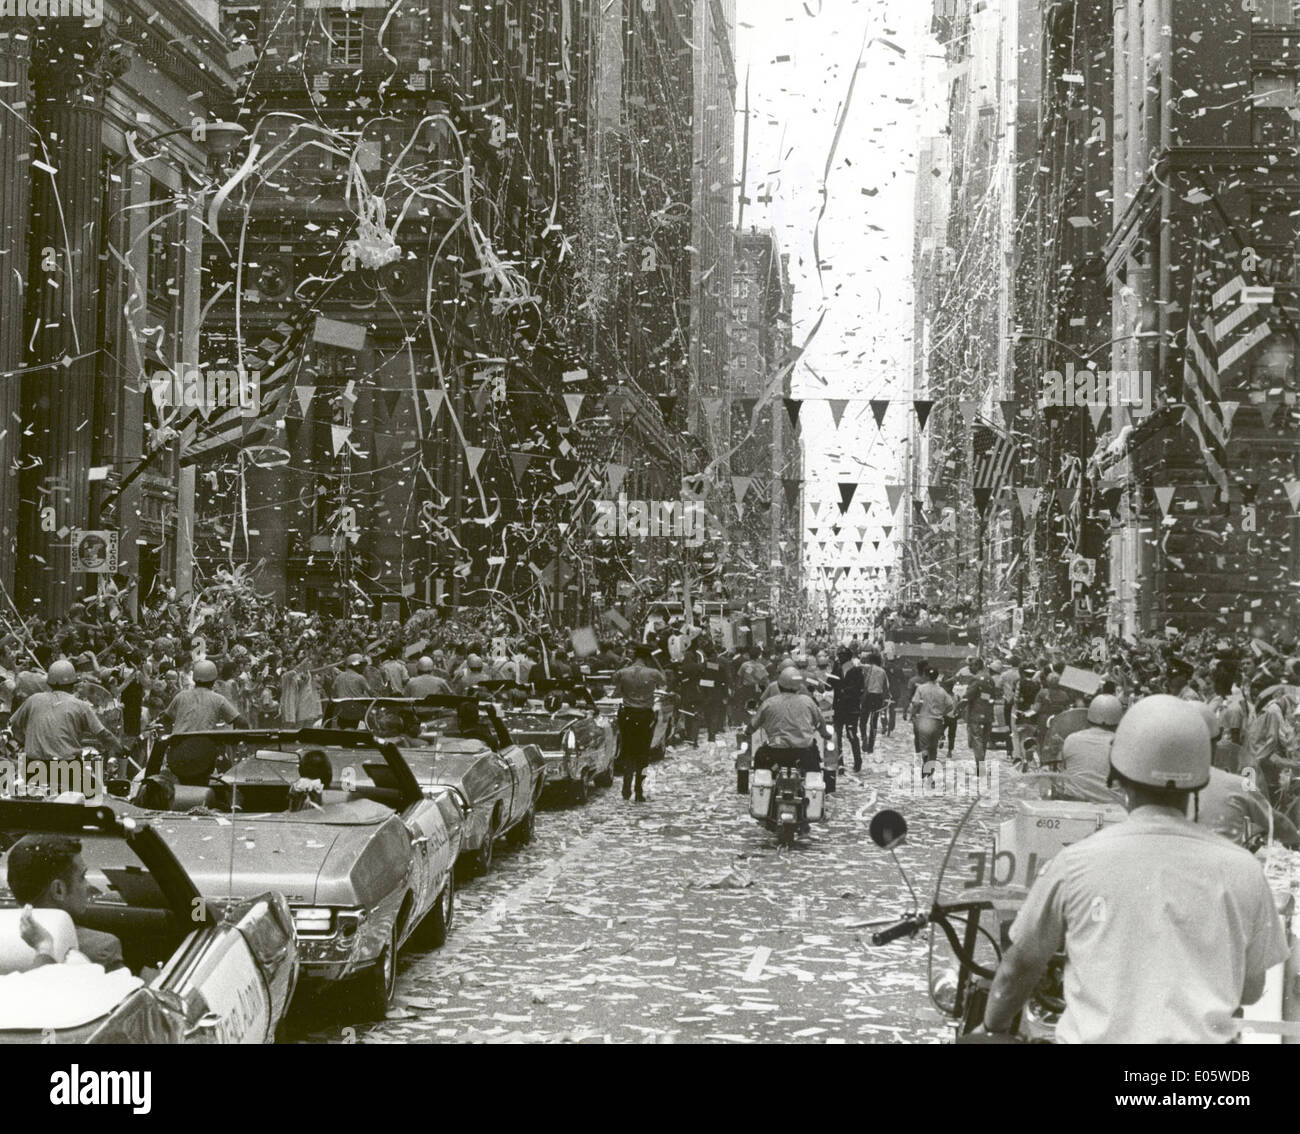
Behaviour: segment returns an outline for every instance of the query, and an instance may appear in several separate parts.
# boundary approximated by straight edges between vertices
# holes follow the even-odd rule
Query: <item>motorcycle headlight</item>
[[[954,1015],[956,1011],[956,1001],[958,985],[958,973],[953,969],[946,969],[937,974],[931,983],[930,994],[933,1001],[945,1014]]]

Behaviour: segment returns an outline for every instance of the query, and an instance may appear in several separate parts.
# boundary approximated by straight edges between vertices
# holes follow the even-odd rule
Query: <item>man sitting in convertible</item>
[[[26,835],[12,847],[7,856],[7,884],[15,900],[27,907],[62,909],[68,913],[76,926],[78,951],[108,971],[125,967],[120,939],[112,934],[93,929],[80,924],[93,897],[79,840],[61,835]],[[53,943],[49,933],[25,909],[20,926],[24,942],[45,958],[37,963],[53,963],[47,948]]]

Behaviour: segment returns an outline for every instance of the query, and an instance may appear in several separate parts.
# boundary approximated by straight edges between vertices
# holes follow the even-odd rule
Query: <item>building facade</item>
[[[0,69],[10,120],[0,136],[5,181],[0,196],[0,410],[9,426],[0,432],[0,458],[9,472],[0,481],[0,580],[24,613],[58,617],[75,601],[108,586],[134,596],[172,578],[187,586],[191,567],[186,529],[192,514],[192,481],[179,474],[177,441],[159,426],[150,391],[152,373],[198,365],[202,217],[237,137],[229,131],[207,133],[233,89],[215,3],[189,0],[159,8],[142,0],[107,0],[102,24],[93,28],[76,19],[7,19],[0,31]]]
[[[722,582],[730,599],[775,612],[798,597],[800,582],[802,514],[802,444],[786,413],[783,399],[791,394],[788,374],[774,390],[772,384],[790,358],[793,288],[789,274],[789,253],[782,252],[774,232],[753,228],[735,233],[731,295],[730,363],[727,385],[730,392],[732,497],[735,516]]]
[[[946,46],[952,182],[945,252],[936,257],[924,232],[918,242],[918,331],[925,386],[936,402],[930,437],[918,443],[930,480],[961,459],[948,434],[942,399],[986,400],[995,388],[1020,449],[1013,482],[1021,492],[1000,514],[1011,552],[986,564],[1004,592],[984,599],[1009,603],[1045,631],[1071,624],[1091,633],[1131,633],[1171,625],[1294,632],[1297,569],[1292,492],[1296,484],[1296,255],[1300,194],[1297,189],[1297,15],[1290,3],[1238,5],[1160,0],[1081,0],[1055,5],[938,0],[934,31]],[[935,536],[929,524],[915,548],[910,578],[946,558],[924,544]],[[1054,375],[1067,375],[1071,398],[1051,397]],[[995,94],[978,96],[996,60]],[[949,540],[962,547],[960,512]]]

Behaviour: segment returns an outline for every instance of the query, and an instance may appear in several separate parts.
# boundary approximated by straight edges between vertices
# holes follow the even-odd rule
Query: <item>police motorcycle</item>
[[[974,820],[976,809],[989,802],[979,795],[972,800],[950,838],[930,903],[924,908],[895,852],[905,843],[908,829],[904,817],[894,810],[881,810],[869,821],[870,838],[894,859],[912,900],[912,909],[898,920],[872,922],[871,944],[878,947],[928,931],[927,985],[931,1002],[953,1029],[954,1042],[1053,1042],[1058,1017],[1064,1010],[1063,982],[1065,954],[1056,957],[1013,1025],[1010,1036],[989,1036],[981,1031],[989,991],[1001,956],[1010,943],[1008,932],[1027,890],[1019,877],[994,855],[987,854],[988,842],[982,825]]]

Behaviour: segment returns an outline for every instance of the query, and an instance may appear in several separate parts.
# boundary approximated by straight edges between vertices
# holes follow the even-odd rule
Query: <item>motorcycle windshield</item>
[[[1012,816],[1013,804],[1001,797],[999,767],[989,761],[967,796],[942,802],[953,805],[955,822],[941,859],[934,891],[934,905],[947,912],[945,919],[934,918],[929,926],[928,987],[933,1004],[949,1018],[962,1018],[974,1013],[976,1024],[982,1013],[982,1000],[975,995],[980,980],[987,981],[995,971],[1004,942],[1004,932],[1026,892],[1012,864],[998,851],[998,828]]]

